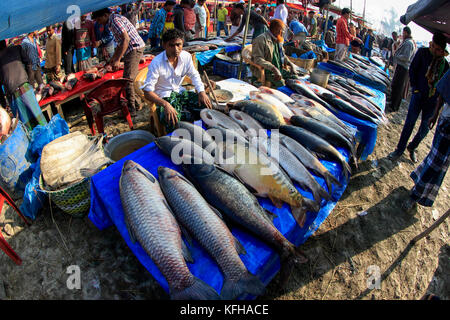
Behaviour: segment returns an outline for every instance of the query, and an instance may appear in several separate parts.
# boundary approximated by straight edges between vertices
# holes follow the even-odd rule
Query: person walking
[[[449,68],[448,63],[444,56],[449,53],[446,50],[446,36],[441,33],[435,33],[429,48],[419,48],[413,59],[409,68],[409,74],[412,91],[412,94],[405,123],[396,150],[391,153],[389,157],[392,161],[396,161],[403,153],[408,148],[410,159],[415,163],[417,162],[416,155],[416,150],[421,141],[424,139],[429,131],[428,122],[432,115],[437,101],[436,85]],[[422,114],[420,127],[412,141],[407,145],[417,120],[420,114]]]
[[[430,151],[422,162],[410,175],[414,182],[414,184],[407,199],[403,202],[402,209],[408,213],[414,213],[413,209],[417,207],[417,204],[428,207],[432,207],[436,198],[450,164],[450,71],[448,71],[437,84],[436,90],[439,94],[434,112],[428,123],[430,130],[434,125],[442,108]]]
[[[160,48],[160,38],[163,32],[164,27],[167,13],[172,11],[177,2],[169,0],[164,3],[164,5],[161,9],[157,11],[152,21],[149,29],[148,36],[150,40],[152,48]]]
[[[408,71],[415,52],[415,45],[412,38],[411,33],[411,29],[408,27],[404,27],[402,36],[403,38],[403,42],[399,46],[395,52],[393,57],[393,61],[395,68],[393,79],[391,83],[391,95],[390,100],[387,104],[387,110],[392,111],[398,111],[402,100],[404,91],[408,81]]]
[[[124,65],[123,78],[132,80],[126,85],[126,97],[128,101],[128,108],[132,116],[136,116],[136,95],[134,86],[134,82],[139,70],[139,63],[144,51],[145,44],[135,28],[128,19],[120,15],[111,13],[108,8],[95,11],[92,16],[97,22],[106,26],[110,29],[113,34],[117,47],[109,63],[114,71],[118,70],[120,65],[120,60],[123,59]]]
[[[220,36],[222,28],[225,32],[225,35],[228,36],[228,27],[226,24],[227,17],[228,13],[228,10],[222,7],[224,6],[220,3],[218,7],[219,7],[217,13],[218,24],[217,27],[217,36]]]
[[[288,15],[288,10],[285,4],[285,0],[278,0],[276,1],[277,5],[274,12],[272,19],[276,19],[280,20],[286,25],[287,25]]]
[[[35,125],[46,125],[47,122],[36,99],[33,87],[29,84],[28,76],[24,66],[32,64],[22,47],[15,45],[8,47],[6,41],[2,40],[0,43],[0,89],[3,85],[12,113],[15,115],[18,114],[20,121],[31,131]],[[4,100],[2,104],[6,102]]]
[[[196,15],[194,9],[195,4],[194,0],[187,0],[189,1],[189,5],[186,4],[183,8],[184,18],[184,22],[185,34],[186,40],[191,40],[195,35],[195,27],[197,19],[196,20]]]
[[[314,11],[309,11],[308,14],[307,20],[306,27],[310,36],[313,37],[317,34],[317,18],[316,20]]]
[[[350,44],[350,41],[355,40],[362,44],[362,40],[355,36],[354,36],[349,33],[348,26],[347,22],[350,16],[351,10],[347,8],[343,8],[341,12],[341,17],[337,20],[336,27],[336,43],[335,60],[339,60],[342,61],[347,56],[348,48]]]

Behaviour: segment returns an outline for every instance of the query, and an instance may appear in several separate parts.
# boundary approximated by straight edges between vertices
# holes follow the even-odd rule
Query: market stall
[[[139,260],[168,293],[168,285],[166,280],[152,260],[138,242],[134,243],[130,238],[124,219],[124,213],[120,199],[119,182],[123,165],[126,160],[132,160],[141,165],[156,177],[158,177],[158,167],[162,166],[171,168],[183,174],[182,166],[174,165],[170,158],[163,154],[153,142],[122,159],[93,177],[91,183],[91,205],[89,215],[90,220],[101,230],[114,225],[119,231],[130,248]],[[263,208],[268,210],[276,215],[274,222],[276,228],[289,240],[297,246],[302,244],[312,235],[331,212],[344,191],[348,182],[343,175],[341,166],[337,163],[321,160],[322,164],[338,179],[342,186],[333,185],[332,199],[328,201],[323,200],[317,213],[308,212],[304,226],[300,228],[292,216],[289,208],[285,203],[282,208],[275,207],[267,198],[257,198]],[[247,269],[259,278],[266,285],[271,281],[280,269],[280,257],[270,246],[237,226],[230,229],[233,235],[241,242],[247,253],[241,257]],[[188,264],[190,270],[193,274],[213,287],[219,293],[223,284],[223,275],[218,266],[201,246],[195,241],[189,247],[195,262]],[[250,90],[256,89],[247,84],[236,79],[229,79],[217,83],[232,90],[234,86],[240,90],[236,92],[235,100],[249,95]],[[298,184],[294,184],[298,191],[304,196],[312,199],[312,194],[300,188]],[[349,155],[347,150],[339,147],[339,151],[348,161]],[[325,181],[320,177],[314,176],[321,186],[325,187]],[[255,299],[249,295],[241,298],[246,299]],[[202,120],[195,124],[202,126]]]
[[[74,74],[77,80],[76,84],[72,90],[67,90],[59,92],[53,95],[47,97],[38,102],[44,112],[47,112],[49,119],[51,119],[53,115],[51,107],[54,104],[59,114],[64,120],[64,114],[62,109],[62,105],[74,99],[79,98],[83,95],[91,91],[97,87],[101,84],[108,80],[122,78],[123,70],[119,70],[115,72],[109,72],[105,74],[102,78],[98,78],[94,80],[89,80],[84,77],[85,72],[81,71]],[[149,58],[143,62],[139,64],[139,70],[147,67],[151,63],[151,59]]]

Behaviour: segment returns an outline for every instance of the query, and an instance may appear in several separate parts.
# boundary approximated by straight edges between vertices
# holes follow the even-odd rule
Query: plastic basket
[[[39,185],[40,191],[48,195],[53,202],[63,211],[77,218],[81,218],[85,216],[88,212],[90,207],[90,178],[86,178],[81,181],[61,190],[53,191],[48,191],[44,189],[43,177],[41,173],[39,181]]]
[[[225,61],[219,59],[215,59],[213,62],[213,74],[221,76],[228,78],[238,78],[239,63],[233,63]],[[247,76],[247,65],[243,63],[243,66],[241,74],[241,78],[246,78]]]
[[[316,59],[305,59],[289,57],[290,60],[299,67],[300,67],[308,71],[311,71],[314,67]]]

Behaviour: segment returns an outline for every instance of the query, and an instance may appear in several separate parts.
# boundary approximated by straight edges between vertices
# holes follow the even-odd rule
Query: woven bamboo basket
[[[316,60],[317,59],[305,59],[289,57],[289,61],[290,60],[295,64],[300,67],[308,71],[310,71],[314,68]]]

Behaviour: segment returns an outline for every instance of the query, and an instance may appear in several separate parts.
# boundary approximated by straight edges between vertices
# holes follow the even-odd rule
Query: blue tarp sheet
[[[344,112],[340,112],[337,114],[335,114],[339,119],[354,126],[356,126],[358,131],[356,136],[359,142],[365,145],[360,159],[364,161],[373,151],[375,147],[377,138],[377,125],[370,122],[359,119],[351,116]],[[385,109],[386,98],[385,94],[380,91],[367,86],[365,87],[373,92],[377,96],[368,98],[376,104],[383,110]],[[277,89],[281,91],[290,96],[290,95],[294,93],[291,89],[285,86]],[[363,84],[354,81],[358,84],[364,86]],[[329,72],[333,73],[332,71]]]
[[[132,0],[79,0],[75,1],[61,0],[35,0],[17,1],[19,0],[10,1],[2,0],[0,3],[0,39],[10,38],[41,29],[52,24],[63,22],[76,13],[83,14],[101,9],[107,7],[132,2]],[[74,6],[78,6],[79,12],[77,8]]]
[[[92,177],[91,184],[91,203],[89,218],[100,230],[115,225],[131,250],[143,265],[158,282],[167,293],[169,289],[167,282],[152,260],[138,243],[132,243],[125,225],[124,215],[120,199],[119,182],[122,167],[125,160],[132,160],[138,163],[148,170],[157,178],[157,168],[162,165],[183,173],[181,167],[173,164],[169,158],[162,154],[155,144],[151,143],[124,158]],[[342,184],[341,188],[333,184],[332,199],[327,202],[323,199],[320,211],[316,214],[308,212],[307,219],[303,228],[299,227],[292,216],[289,207],[285,204],[280,208],[276,208],[268,199],[258,198],[261,205],[266,209],[272,212],[277,216],[274,220],[274,224],[287,239],[297,245],[303,244],[318,228],[331,212],[342,195],[347,185],[342,173],[341,165],[331,162],[320,160]],[[242,244],[248,253],[241,256],[243,262],[249,271],[257,276],[267,285],[275,276],[280,268],[279,255],[271,248],[267,244],[238,228],[231,228],[232,233]],[[220,293],[223,283],[223,276],[218,266],[206,252],[197,242],[193,241],[192,246],[188,245],[195,262],[187,264],[191,272],[197,277],[209,284]],[[312,195],[295,185],[301,194],[312,199]],[[343,149],[338,149],[348,161],[349,153]],[[325,181],[321,178],[315,177],[318,182],[326,189]],[[242,299],[252,299],[256,297],[247,296]],[[201,121],[196,123],[201,125]]]

